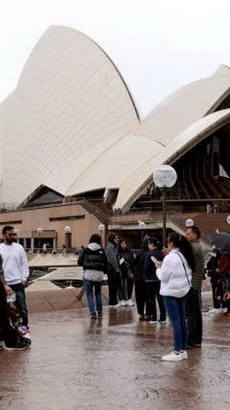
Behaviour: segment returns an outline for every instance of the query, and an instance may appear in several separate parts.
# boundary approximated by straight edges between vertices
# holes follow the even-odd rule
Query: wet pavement
[[[135,307],[111,309],[105,307],[103,320],[89,320],[87,307],[72,310],[31,313],[30,320],[33,343],[29,350],[21,352],[0,352],[0,409],[22,410],[90,410],[94,409],[105,410],[109,409],[116,410],[185,409],[210,410],[219,408],[221,410],[230,409],[230,317],[203,313],[204,327],[204,339],[202,349],[189,351],[189,359],[181,362],[162,362],[160,357],[171,350],[172,342],[170,325],[154,325],[147,322],[138,322]],[[209,304],[207,292],[204,301],[204,309]]]

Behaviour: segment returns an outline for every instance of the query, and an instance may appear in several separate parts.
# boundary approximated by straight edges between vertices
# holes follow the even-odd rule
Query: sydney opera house
[[[60,248],[64,242],[70,247],[78,248],[87,243],[90,234],[99,230],[106,237],[108,232],[115,231],[130,242],[131,247],[139,247],[140,237],[139,221],[143,221],[146,232],[160,232],[162,228],[162,192],[153,184],[153,172],[162,164],[169,164],[177,171],[177,182],[167,195],[167,229],[183,231],[185,219],[189,217],[199,223],[205,236],[210,228],[224,222],[229,211],[230,191],[230,164],[229,157],[230,127],[230,69],[222,64],[211,77],[200,79],[177,90],[155,107],[145,119],[141,119],[130,90],[113,62],[103,49],[84,34],[69,28],[53,26],[48,29],[37,43],[24,67],[16,88],[0,106],[0,143],[1,147],[0,196],[0,225],[13,224],[18,231],[19,240],[28,249],[39,247],[46,241],[53,247]],[[207,214],[207,207],[210,203],[218,205],[219,214]]]

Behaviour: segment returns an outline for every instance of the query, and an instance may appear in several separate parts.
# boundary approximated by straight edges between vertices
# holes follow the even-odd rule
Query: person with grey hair
[[[119,257],[118,251],[119,241],[119,237],[115,234],[111,233],[108,238],[108,245],[106,249],[106,254],[108,262],[108,268],[107,272],[108,276],[109,298],[109,306],[112,307],[118,306],[118,300],[120,299],[121,287],[121,275]]]

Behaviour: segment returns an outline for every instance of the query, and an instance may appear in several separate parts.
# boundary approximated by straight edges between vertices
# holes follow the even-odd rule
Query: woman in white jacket
[[[165,356],[162,357],[162,360],[173,361],[180,361],[188,358],[186,349],[187,343],[187,328],[185,316],[185,297],[191,286],[192,270],[194,269],[195,261],[191,245],[189,241],[183,236],[173,231],[168,238],[168,248],[170,252],[164,259],[162,263],[156,263],[157,268],[156,273],[161,282],[160,293],[164,298],[166,309],[173,328],[174,346],[174,351]]]

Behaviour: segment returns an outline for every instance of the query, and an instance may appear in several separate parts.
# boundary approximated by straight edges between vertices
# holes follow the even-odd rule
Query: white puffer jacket
[[[171,296],[175,297],[180,298],[186,295],[189,291],[192,277],[192,272],[186,260],[182,254],[178,249],[173,249],[164,259],[161,268],[156,269],[156,273],[160,281],[161,281],[160,294],[164,296]]]

